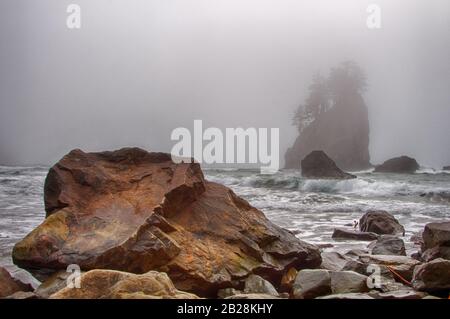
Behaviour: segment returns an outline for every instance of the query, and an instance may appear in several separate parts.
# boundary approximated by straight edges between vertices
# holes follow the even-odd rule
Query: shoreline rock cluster
[[[450,222],[427,224],[422,235],[417,238],[421,245],[420,253],[407,257],[403,239],[406,230],[393,215],[384,211],[368,211],[352,226],[336,229],[332,236],[334,240],[368,240],[368,248],[342,253],[324,250],[332,248],[332,244],[319,247],[299,240],[294,234],[271,223],[262,213],[225,186],[205,180],[199,165],[195,163],[173,164],[169,154],[149,153],[140,149],[130,148],[112,152],[86,153],[79,150],[72,151],[49,170],[45,185],[45,205],[47,217],[41,224],[14,247],[13,260],[19,266],[31,272],[44,282],[36,289],[26,286],[0,268],[0,297],[13,298],[134,298],[142,299],[173,298],[191,299],[204,298],[254,299],[270,298],[373,299],[409,299],[447,297],[450,290]],[[68,274],[65,267],[74,263],[81,267],[80,288],[67,287]],[[375,272],[378,277],[376,286],[371,284]]]

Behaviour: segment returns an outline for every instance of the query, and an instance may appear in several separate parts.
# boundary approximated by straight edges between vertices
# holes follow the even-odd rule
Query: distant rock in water
[[[44,189],[46,220],[13,247],[13,260],[18,266],[32,271],[48,269],[55,272],[72,264],[78,264],[82,270],[101,269],[110,269],[142,274],[154,270],[166,273],[177,288],[203,296],[216,296],[219,288],[232,287],[236,278],[244,279],[254,273],[275,284],[279,283],[282,277],[291,267],[302,268],[320,267],[321,261],[319,249],[298,239],[290,232],[271,223],[263,213],[235,194],[231,189],[216,183],[206,181],[198,163],[173,163],[170,154],[150,153],[138,148],[127,148],[112,152],[86,153],[80,150],[73,150],[51,168],[47,176]]]
[[[359,222],[360,231],[367,232],[372,232],[377,234],[381,234],[392,235],[400,234],[404,235],[405,231],[404,228],[394,216],[387,212],[379,210],[380,211],[369,211],[362,216]]]
[[[331,158],[326,155],[323,151],[313,151],[304,158],[301,162],[301,166],[302,176],[309,178],[328,179],[349,179],[356,178],[356,176],[345,172],[340,169]]]
[[[386,161],[382,164],[375,167],[375,172],[398,173],[413,173],[419,169],[419,165],[416,160],[407,156],[402,156],[393,158]]]
[[[450,171],[450,166],[444,166],[443,169],[444,170]]]

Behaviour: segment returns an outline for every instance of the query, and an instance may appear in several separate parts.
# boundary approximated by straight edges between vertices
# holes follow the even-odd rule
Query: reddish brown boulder
[[[43,223],[14,247],[13,260],[19,266],[30,270],[44,268],[56,270],[65,269],[68,264],[78,264],[84,270],[100,268],[120,270],[135,273],[146,273],[151,269],[166,272],[179,290],[194,292],[203,296],[214,296],[218,289],[232,286],[236,279],[244,278],[251,274],[258,274],[275,284],[279,283],[283,274],[290,268],[317,267],[321,264],[319,249],[297,239],[294,235],[268,221],[264,214],[236,195],[229,188],[205,180],[198,163],[173,163],[169,154],[149,153],[140,149],[132,148],[111,152],[87,153],[77,150],[71,152],[50,169],[45,185],[45,204],[47,216]]]
[[[8,271],[4,268],[0,266],[0,298],[3,298],[11,295],[18,292],[30,292],[34,290],[32,286],[28,284],[23,283],[20,281],[12,277]]]

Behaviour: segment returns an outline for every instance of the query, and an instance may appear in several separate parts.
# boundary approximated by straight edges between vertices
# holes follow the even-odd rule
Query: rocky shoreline
[[[292,233],[273,224],[258,210],[225,186],[205,180],[199,165],[195,163],[174,164],[168,154],[147,152],[135,147],[112,152],[86,153],[79,150],[72,151],[51,168],[46,179],[44,197],[47,216],[41,224],[14,247],[13,258],[15,264],[29,271],[43,282],[37,289],[25,285],[1,269],[0,298],[132,298],[137,299],[172,298],[182,299],[203,298],[229,298],[233,299],[276,298],[396,299],[447,298],[450,290],[450,222],[425,224],[423,235],[416,239],[422,244],[419,252],[407,258],[402,237],[405,231],[393,215],[383,211],[370,211],[365,213],[357,224],[335,230],[334,240],[349,240],[366,238],[368,245],[366,250],[341,253],[328,251],[300,240]],[[69,264],[81,267],[80,288],[67,287]]]

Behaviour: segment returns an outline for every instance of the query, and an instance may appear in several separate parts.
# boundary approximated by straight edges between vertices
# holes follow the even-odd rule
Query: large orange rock
[[[45,268],[53,270],[64,269],[70,264],[77,264],[84,270],[101,268],[140,273],[156,270],[166,272],[179,290],[194,292],[204,296],[214,296],[218,289],[236,285],[236,280],[247,277],[251,273],[258,274],[277,285],[285,272],[292,267],[300,269],[318,267],[321,262],[319,251],[315,246],[300,241],[291,233],[273,224],[259,211],[228,188],[205,180],[198,163],[173,163],[169,154],[149,153],[135,147],[112,152],[86,153],[79,150],[72,151],[49,170],[45,185],[45,204],[47,216],[43,223],[13,247],[13,260],[18,266],[32,270]]]

